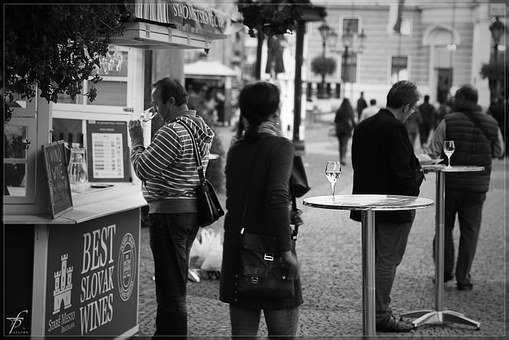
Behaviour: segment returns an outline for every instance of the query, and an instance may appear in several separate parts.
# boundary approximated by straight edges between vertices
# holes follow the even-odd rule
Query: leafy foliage
[[[8,107],[15,95],[28,99],[35,97],[36,88],[41,91],[41,96],[50,101],[57,102],[59,94],[67,94],[74,99],[76,95],[81,94],[83,81],[89,79],[95,84],[101,79],[97,73],[100,57],[106,55],[111,38],[123,32],[130,15],[128,7],[123,2],[100,4],[78,4],[68,3],[46,5],[42,4],[17,5],[13,4],[4,6],[5,30],[5,44],[2,50],[5,60],[5,78],[2,72],[2,79],[4,85],[2,100],[4,104],[5,119],[9,118]],[[91,102],[96,97],[96,89],[92,86],[86,94]]]
[[[506,80],[509,79],[509,65],[506,61],[505,64],[502,57],[502,60],[496,63],[492,61],[490,63],[482,65],[480,73],[481,77],[484,79],[488,78],[489,82],[490,94],[490,100],[493,104],[500,96],[504,96],[507,98],[508,89]],[[495,86],[498,82],[499,87]]]
[[[238,0],[238,7],[243,16],[243,22],[249,29],[249,33],[251,37],[255,37],[255,30],[269,36],[290,33],[295,31],[296,21],[300,19],[305,5],[310,5],[309,0],[257,0]]]
[[[505,76],[506,77],[508,76],[509,70],[509,65],[505,64],[501,61],[497,63],[496,64],[492,62],[488,64],[484,64],[482,65],[480,73],[482,78],[485,79],[485,78],[503,80]]]
[[[332,58],[328,57],[318,56],[313,59],[311,63],[311,68],[312,72],[319,75],[324,74],[332,74],[335,72],[336,68],[336,61]]]

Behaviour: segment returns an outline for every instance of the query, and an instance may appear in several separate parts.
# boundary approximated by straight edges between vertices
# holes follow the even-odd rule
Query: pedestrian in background
[[[364,92],[362,91],[361,90],[360,97],[357,101],[357,107],[356,105],[357,113],[357,120],[360,121],[360,118],[363,110],[368,106],[366,101],[364,98]]]
[[[431,129],[435,127],[435,122],[437,118],[437,112],[434,106],[429,103],[430,96],[425,94],[424,98],[424,102],[418,106],[418,110],[421,117],[421,122],[419,126],[419,132],[421,145],[424,146],[427,144],[429,136]]]
[[[192,132],[206,167],[208,162],[209,151],[214,135],[212,131],[194,110],[189,110],[187,103],[187,93],[178,81],[168,78],[164,78],[155,83],[152,94],[153,108],[164,120],[164,125],[158,130],[149,146],[145,149],[143,142],[143,132],[139,121],[130,121],[129,126],[132,147],[131,160],[135,173],[143,182],[143,195],[149,205],[150,229],[150,245],[154,259],[155,278],[157,302],[156,329],[155,336],[187,336],[187,324],[186,289],[190,248],[198,232],[196,187],[200,184],[191,137],[183,124],[187,125]]]
[[[453,106],[454,111],[446,116],[439,124],[430,143],[430,153],[431,158],[446,157],[443,153],[443,146],[444,140],[454,141],[455,149],[451,159],[452,165],[461,165],[482,166],[485,170],[481,172],[461,173],[446,173],[445,200],[445,248],[444,281],[453,280],[454,256],[453,230],[457,213],[459,222],[460,237],[455,276],[458,290],[471,290],[473,286],[470,272],[476,249],[481,223],[483,205],[489,188],[492,158],[499,157],[503,154],[504,144],[500,130],[495,119],[488,115],[483,113],[481,107],[477,105],[478,97],[477,90],[468,84],[458,89],[455,94]],[[433,249],[435,251],[436,234]]]
[[[419,97],[416,86],[412,83],[407,81],[401,81],[394,84],[387,95],[387,108],[381,109],[375,116],[360,123],[354,131],[352,146],[353,184],[353,194],[374,194],[418,196],[423,178],[419,163],[410,144],[404,122],[414,110]],[[389,305],[391,300],[390,295],[397,267],[400,263],[405,251],[409,233],[415,217],[415,211],[397,211],[393,212],[376,212],[375,231],[375,282],[376,332],[408,332],[414,327],[411,323],[399,320],[393,315]],[[359,211],[353,211],[350,218],[360,222],[361,218]]]
[[[380,109],[377,104],[376,99],[371,99],[370,102],[370,106],[364,109],[360,117],[360,121],[362,121],[370,117],[375,115]]]
[[[342,165],[346,165],[346,156],[348,143],[355,125],[354,114],[353,109],[348,98],[344,98],[341,105],[336,112],[334,121],[336,130],[336,136],[338,140],[339,146],[339,155],[340,161]]]
[[[228,151],[225,173],[227,193],[222,271],[220,286],[220,300],[229,304],[232,332],[233,336],[246,336],[255,337],[257,333],[262,309],[270,336],[281,336],[292,337],[296,334],[298,319],[298,307],[303,302],[299,277],[295,280],[295,296],[287,298],[278,298],[266,295],[254,296],[239,295],[236,284],[239,276],[241,244],[241,228],[246,232],[275,237],[284,262],[296,274],[298,265],[290,227],[290,197],[289,182],[292,170],[294,151],[292,143],[280,135],[280,130],[278,113],[280,100],[280,91],[275,85],[265,82],[258,82],[244,86],[239,97],[239,104],[241,115],[248,123],[247,129]]]

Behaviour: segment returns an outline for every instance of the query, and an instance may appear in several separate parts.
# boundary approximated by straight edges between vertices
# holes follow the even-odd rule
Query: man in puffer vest
[[[485,170],[481,172],[455,173],[446,173],[445,180],[445,252],[444,281],[453,280],[454,254],[453,232],[456,214],[458,214],[460,233],[460,239],[455,274],[458,290],[469,290],[473,288],[470,272],[475,253],[481,222],[483,205],[489,188],[492,158],[499,157],[503,154],[504,144],[497,122],[490,116],[483,113],[481,107],[477,105],[478,97],[477,90],[469,85],[464,85],[455,92],[453,111],[445,116],[437,128],[430,145],[431,156],[435,158],[441,156],[445,159],[443,152],[443,140],[453,140],[455,145],[455,151],[451,158],[451,165],[483,166]]]

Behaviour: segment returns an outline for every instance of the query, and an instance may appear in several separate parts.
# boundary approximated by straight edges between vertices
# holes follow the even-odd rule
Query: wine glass
[[[325,171],[325,175],[327,179],[331,185],[331,198],[334,202],[335,186],[337,181],[341,174],[341,165],[339,161],[327,161]]]
[[[443,149],[448,159],[448,168],[451,168],[450,159],[455,150],[455,148],[454,141],[450,140],[445,140],[444,143]]]

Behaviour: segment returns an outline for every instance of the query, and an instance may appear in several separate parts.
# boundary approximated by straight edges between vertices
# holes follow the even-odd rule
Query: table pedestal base
[[[428,324],[432,324],[434,325],[438,324],[451,323],[462,324],[472,326],[479,330],[480,328],[480,323],[476,321],[471,319],[460,313],[454,311],[448,310],[441,311],[425,310],[420,310],[416,311],[408,312],[400,316],[403,318],[416,318],[412,323],[414,327],[418,327],[422,325]]]

